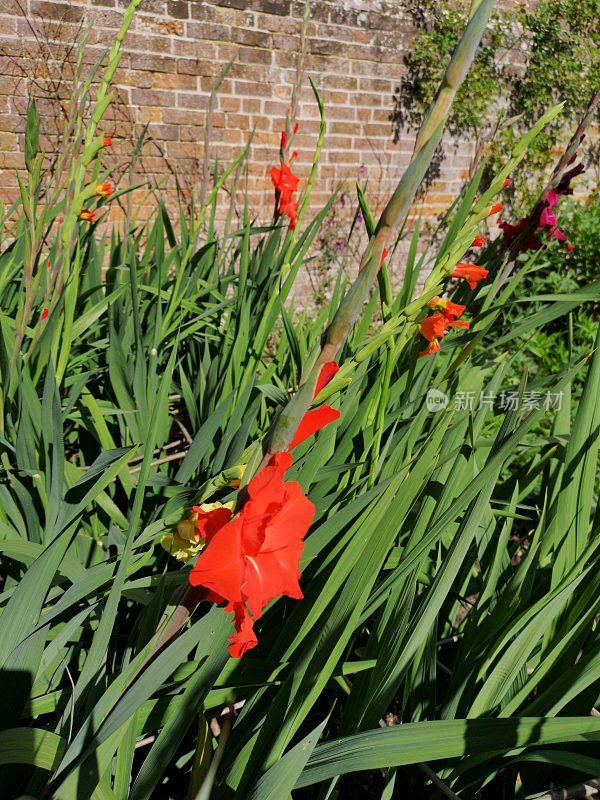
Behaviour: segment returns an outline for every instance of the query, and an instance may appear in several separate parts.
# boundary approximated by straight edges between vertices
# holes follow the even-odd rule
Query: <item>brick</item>
[[[311,11],[311,19],[315,20],[324,21],[326,22],[329,18],[329,4],[323,2],[313,4]],[[295,0],[292,5],[291,12],[297,18],[302,19],[304,11],[304,0]]]
[[[271,92],[271,88],[269,84],[256,82],[235,81],[235,89],[236,93],[246,96],[257,96],[268,97]]]
[[[169,92],[161,90],[141,90],[136,93],[136,102],[141,106],[169,106],[172,102],[172,94]]]
[[[152,76],[155,74],[163,74],[161,73],[151,73],[142,71],[123,69],[119,68],[115,74],[114,81],[116,85],[123,85],[136,88],[152,88]]]
[[[140,14],[166,14],[167,0],[144,0],[140,9]],[[126,8],[129,4],[130,0],[116,0],[119,7]]]
[[[233,96],[224,95],[220,93],[218,97],[218,105],[219,109],[223,111],[236,112],[241,110],[242,104],[240,98]]]
[[[173,72],[177,71],[179,61],[173,58],[166,57],[155,54],[151,54],[131,52],[126,55],[122,60],[127,62],[130,68],[134,69],[167,72]]]
[[[159,124],[151,124],[149,130],[153,138],[163,141],[179,141],[179,126],[175,124]]]
[[[187,93],[179,92],[176,99],[178,108],[205,110],[208,106],[208,95],[204,95],[196,93]]]
[[[55,21],[78,23],[84,19],[85,15],[85,9],[78,5],[72,3],[64,4],[66,3],[51,2],[48,0],[31,0],[30,7],[30,12],[33,17],[37,17],[49,19]]]
[[[242,107],[244,112],[248,113],[252,113],[257,112],[261,110],[261,105],[262,101],[258,99],[254,98],[243,98],[242,103]]]
[[[201,77],[199,82],[200,90],[205,92],[208,94],[212,91],[215,84],[215,80],[211,77]],[[233,84],[231,80],[227,78],[223,80],[220,86],[219,93],[231,93]]]
[[[290,16],[289,18],[264,14],[262,13],[256,13],[256,27],[261,30],[280,33],[295,34],[299,33],[301,21]]]
[[[238,58],[241,63],[270,65],[272,62],[272,52],[268,49],[264,49],[244,47],[239,48]]]
[[[0,19],[0,38],[11,38],[16,36],[18,28],[17,19],[13,17],[14,18],[3,16]]]
[[[217,0],[216,5],[225,7],[230,8],[239,9],[243,10],[247,8],[248,0]]]
[[[180,133],[180,140],[183,142],[198,142],[202,140],[205,134],[205,125],[190,126],[178,125],[178,129]]]
[[[262,48],[270,48],[272,45],[272,37],[270,33],[258,30],[243,28],[239,28],[234,26],[230,30],[231,41],[241,44]]]
[[[169,0],[167,7],[167,14],[171,17],[184,20],[188,19],[190,15],[190,3],[186,0]]]
[[[166,54],[170,52],[172,45],[171,36],[158,36],[145,33],[132,33],[131,30],[128,34],[124,44],[124,50],[131,52],[153,52],[159,54]]]
[[[197,76],[178,73],[164,73],[156,72],[150,74],[149,78],[152,88],[162,89],[183,90],[191,90],[196,88],[197,84]]]
[[[218,24],[192,21],[188,21],[185,25],[186,37],[196,39],[205,39],[211,41],[228,41],[230,36],[230,30],[228,26]]]
[[[184,35],[184,21],[177,19],[169,19],[159,18],[141,17],[135,29],[142,31],[147,31],[169,37],[173,36],[178,37]]]
[[[14,114],[0,114],[0,131],[16,132],[17,131],[24,131],[25,127],[25,119],[23,115],[12,113]]]
[[[196,19],[206,21],[216,21],[220,18],[219,9],[214,6],[200,0],[187,0],[190,6],[190,12],[192,19]]]
[[[262,0],[256,4],[264,13],[282,16],[286,16],[290,14],[291,6],[290,0]]]
[[[8,152],[19,149],[19,138],[16,134],[7,132],[0,132],[0,152]]]
[[[213,61],[208,61],[198,58],[193,59],[177,59],[177,72],[183,74],[197,76],[215,76],[219,74],[221,66]]]

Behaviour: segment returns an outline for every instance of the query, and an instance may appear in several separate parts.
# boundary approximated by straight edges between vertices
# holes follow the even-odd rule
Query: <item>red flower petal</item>
[[[292,449],[302,442],[307,438],[320,430],[328,424],[337,420],[340,416],[340,412],[325,403],[317,408],[307,411],[302,419],[290,444],[288,449]]]
[[[285,472],[292,466],[292,458],[289,453],[280,451],[272,455],[268,465],[261,470],[256,476],[251,479],[248,485],[248,494],[250,498],[255,498],[263,491],[271,491],[281,485]]]
[[[229,521],[232,515],[232,511],[228,508],[222,507],[207,511],[200,506],[193,506],[192,510],[198,514],[196,525],[196,533],[198,537],[206,540],[207,542],[211,540],[216,533]]]
[[[339,365],[334,361],[329,361],[322,366],[316,385],[313,397],[316,397],[323,388],[330,382],[340,369]]]
[[[236,633],[229,638],[229,653],[234,658],[240,658],[249,650],[253,648],[259,643],[253,628],[253,622],[251,618],[245,611],[242,604],[238,604],[234,610],[235,618]]]
[[[201,553],[189,576],[190,583],[194,586],[201,585],[215,592],[221,597],[229,602],[243,602],[241,587],[244,576],[245,565],[242,550],[242,516],[240,515],[229,522],[218,531],[207,546]]]

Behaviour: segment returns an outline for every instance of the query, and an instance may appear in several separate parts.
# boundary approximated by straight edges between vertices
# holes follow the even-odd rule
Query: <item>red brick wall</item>
[[[211,86],[223,63],[234,58],[234,65],[222,86],[213,123],[213,154],[227,162],[256,130],[249,162],[249,190],[253,208],[259,212],[271,207],[272,197],[266,171],[276,161],[279,136],[293,84],[303,3],[296,0],[145,0],[126,39],[121,67],[116,76],[119,101],[105,131],[121,138],[113,156],[124,163],[136,137],[148,122],[148,138],[136,170],[171,193],[177,173],[184,188],[196,191],[200,180],[206,107]],[[393,93],[403,72],[402,57],[410,41],[410,23],[400,0],[314,0],[308,35],[306,66],[326,104],[328,131],[314,194],[315,204],[323,203],[339,180],[353,182],[364,164],[368,172],[370,198],[374,204],[386,197],[409,160],[413,141],[409,133],[393,144],[390,116]],[[0,21],[0,165],[4,196],[14,196],[16,189],[15,169],[21,166],[23,118],[28,93],[37,94],[47,134],[56,129],[60,111],[56,93],[70,95],[69,68],[60,65],[70,41],[80,41],[82,26],[91,23],[85,61],[92,62],[113,39],[126,4],[124,0],[1,0]],[[470,144],[464,143],[450,149],[440,177],[421,206],[426,215],[444,208],[460,185],[470,162]],[[299,105],[298,172],[307,175],[318,131],[318,109],[306,80]]]

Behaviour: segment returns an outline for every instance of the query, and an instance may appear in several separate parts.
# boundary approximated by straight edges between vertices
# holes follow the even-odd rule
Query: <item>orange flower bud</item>
[[[96,194],[103,197],[107,199],[113,194],[114,190],[114,185],[109,182],[104,182],[96,186]]]
[[[467,280],[471,289],[475,289],[478,281],[485,279],[488,275],[488,270],[478,265],[466,262],[457,264],[451,274],[451,277],[456,278],[462,278]]]

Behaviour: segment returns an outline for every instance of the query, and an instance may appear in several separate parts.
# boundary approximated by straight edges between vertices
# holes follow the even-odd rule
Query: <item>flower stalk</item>
[[[358,276],[342,300],[334,318],[326,333],[322,350],[305,370],[304,382],[277,418],[266,446],[266,451],[260,467],[265,465],[272,454],[287,447],[303,415],[309,407],[320,369],[326,362],[334,360],[354,325],[379,271],[383,252],[389,243],[394,230],[404,221],[441,138],[453,100],[470,67],[494,6],[494,0],[483,0],[472,9],[472,15],[452,57],[440,87],[417,136],[412,160],[381,215],[375,231],[368,244],[360,264]]]

